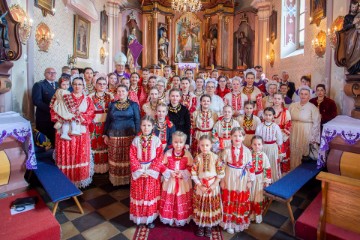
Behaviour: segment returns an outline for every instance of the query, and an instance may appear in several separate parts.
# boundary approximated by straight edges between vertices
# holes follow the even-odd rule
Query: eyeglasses
[[[206,88],[215,88],[215,86],[206,86]]]
[[[218,82],[226,82],[226,80],[221,80]]]
[[[46,72],[46,74],[50,74],[53,75],[54,74],[58,74],[55,72]]]

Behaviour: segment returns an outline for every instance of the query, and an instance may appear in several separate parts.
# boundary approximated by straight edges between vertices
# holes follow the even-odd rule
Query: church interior
[[[42,0],[0,0],[0,239],[132,239],[136,240],[187,239],[360,239],[360,101],[360,0]]]

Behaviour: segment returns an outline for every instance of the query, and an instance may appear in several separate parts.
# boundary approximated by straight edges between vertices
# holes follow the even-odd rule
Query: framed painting
[[[54,16],[55,12],[56,11],[52,11],[55,9],[55,0],[35,0],[34,2],[36,7],[40,8],[42,10],[43,16],[46,16],[48,13]]]
[[[89,21],[82,17],[78,15],[75,15],[74,30],[74,56],[76,57],[88,59],[89,57],[90,37],[90,31],[91,25],[90,21]]]
[[[310,24],[314,24],[314,23],[318,26],[319,26],[322,19],[326,17],[326,0],[310,0],[310,14],[311,20]]]
[[[106,42],[108,39],[108,16],[106,12],[106,10],[104,10],[100,12],[100,39],[104,42]]]

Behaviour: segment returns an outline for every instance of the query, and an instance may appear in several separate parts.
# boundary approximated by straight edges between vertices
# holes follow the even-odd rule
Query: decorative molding
[[[259,20],[268,20],[272,13],[272,1],[268,0],[254,0],[250,5],[258,10],[257,14],[259,18]]]
[[[112,2],[107,2],[106,7],[108,8],[106,9],[109,16],[109,17],[113,17],[117,18],[119,15],[120,11],[119,7],[116,3]]]
[[[88,20],[92,22],[95,22],[99,20],[99,15],[97,11],[93,2],[88,0],[63,0],[65,7],[67,7],[79,15]]]

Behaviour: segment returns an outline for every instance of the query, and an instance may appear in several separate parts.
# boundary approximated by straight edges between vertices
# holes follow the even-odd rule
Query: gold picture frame
[[[36,7],[40,8],[42,11],[43,16],[46,17],[47,14],[51,14],[53,17],[55,14],[55,10],[54,12],[55,6],[55,0],[35,0],[34,2]]]
[[[310,14],[311,20],[310,24],[316,24],[316,26],[319,26],[322,19],[326,17],[326,0],[310,0]]]
[[[75,15],[74,28],[74,37],[73,41],[74,45],[74,57],[77,57],[87,59],[89,58],[90,37],[91,24],[90,21],[78,15]]]

